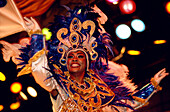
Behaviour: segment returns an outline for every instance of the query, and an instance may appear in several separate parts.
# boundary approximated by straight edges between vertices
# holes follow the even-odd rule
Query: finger
[[[23,18],[28,22],[32,22],[29,18],[25,17]]]
[[[164,68],[157,73],[159,75],[166,71],[166,69]]]
[[[35,23],[36,23],[36,20],[32,17],[30,17],[31,20]]]
[[[167,73],[164,71],[160,73],[157,75],[158,78],[163,76]]]
[[[24,20],[28,21],[28,18],[26,17],[24,17]]]
[[[167,68],[164,68],[158,72],[161,73],[167,70],[165,69]]]
[[[159,77],[161,80],[167,76],[168,75],[170,74],[168,73],[164,73],[164,75],[163,73],[161,77]]]

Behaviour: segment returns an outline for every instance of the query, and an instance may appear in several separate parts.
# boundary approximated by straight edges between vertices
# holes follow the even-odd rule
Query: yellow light
[[[81,13],[81,9],[78,9],[80,10],[76,13],[79,14]]]
[[[140,55],[142,53],[140,51],[134,50],[130,50],[126,52],[130,55]]]
[[[0,79],[1,81],[5,81],[6,79],[5,75],[1,72],[0,73]]]
[[[152,43],[157,44],[162,44],[166,43],[166,40],[156,40]]]
[[[20,102],[15,102],[17,103],[12,103],[10,106],[11,111],[12,110],[15,110],[19,108],[20,106]]]
[[[21,97],[25,100],[28,100],[27,96],[21,91],[19,92],[21,93],[19,93]]]
[[[48,28],[43,28],[42,31],[43,34],[46,35],[46,40],[50,40],[52,35],[52,34],[49,30]]]
[[[166,8],[165,6],[167,12],[170,14],[170,2],[167,2],[166,4]]]
[[[4,108],[4,106],[2,105],[0,105],[0,110],[1,112]]]
[[[115,5],[118,4],[118,1],[116,1],[112,3]]]
[[[17,82],[15,82],[11,84],[10,88],[11,92],[15,93],[19,93],[21,91],[22,87],[21,83]]]
[[[29,94],[33,97],[36,97],[37,95],[37,94],[36,90],[32,87],[28,87],[27,90]]]
[[[125,52],[126,48],[127,47],[122,47],[121,51],[121,55],[122,54]]]

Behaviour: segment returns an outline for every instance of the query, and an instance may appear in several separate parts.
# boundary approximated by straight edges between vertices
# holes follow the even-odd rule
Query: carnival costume
[[[58,94],[56,95],[51,94],[51,98],[53,105],[53,111],[58,112],[103,112],[105,107],[111,107],[115,111],[126,111],[121,109],[125,107],[129,108],[133,110],[134,109],[132,105],[136,100],[139,104],[138,107],[142,106],[146,103],[148,99],[155,91],[161,88],[153,81],[140,90],[136,92],[134,92],[137,86],[135,86],[128,78],[127,69],[123,64],[122,66],[108,60],[107,56],[108,52],[112,52],[110,36],[107,32],[105,32],[99,21],[100,16],[93,9],[88,6],[84,7],[77,7],[73,10],[70,10],[66,16],[56,16],[54,21],[49,28],[52,33],[51,40],[45,41],[44,35],[40,31],[32,32],[30,45],[28,45],[24,48],[20,49],[22,51],[18,59],[23,62],[17,65],[22,66],[18,75],[19,76],[26,74],[32,73],[35,78],[36,82],[41,83],[40,85],[49,91],[56,90]],[[84,83],[82,84],[70,78],[70,75],[66,65],[68,58],[68,54],[74,51],[82,51],[86,56],[87,63],[87,67],[86,73],[84,77]],[[44,79],[40,76],[44,76],[47,78]],[[131,103],[127,103],[126,101],[131,101]]]

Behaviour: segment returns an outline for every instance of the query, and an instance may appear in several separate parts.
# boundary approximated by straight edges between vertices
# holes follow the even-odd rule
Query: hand
[[[154,79],[157,83],[157,84],[161,83],[159,82],[168,75],[170,74],[168,73],[166,73],[166,68],[163,69],[159,71],[159,72],[155,74]]]
[[[41,29],[39,25],[36,21],[36,20],[31,17],[30,18],[30,19],[26,17],[24,17],[26,28],[25,28],[27,32],[33,31],[34,32],[38,30],[42,31],[41,30]]]

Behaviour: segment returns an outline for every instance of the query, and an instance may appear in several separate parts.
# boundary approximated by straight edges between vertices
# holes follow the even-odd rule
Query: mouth
[[[76,68],[80,66],[81,65],[77,63],[73,63],[72,65],[71,63],[71,67]]]

